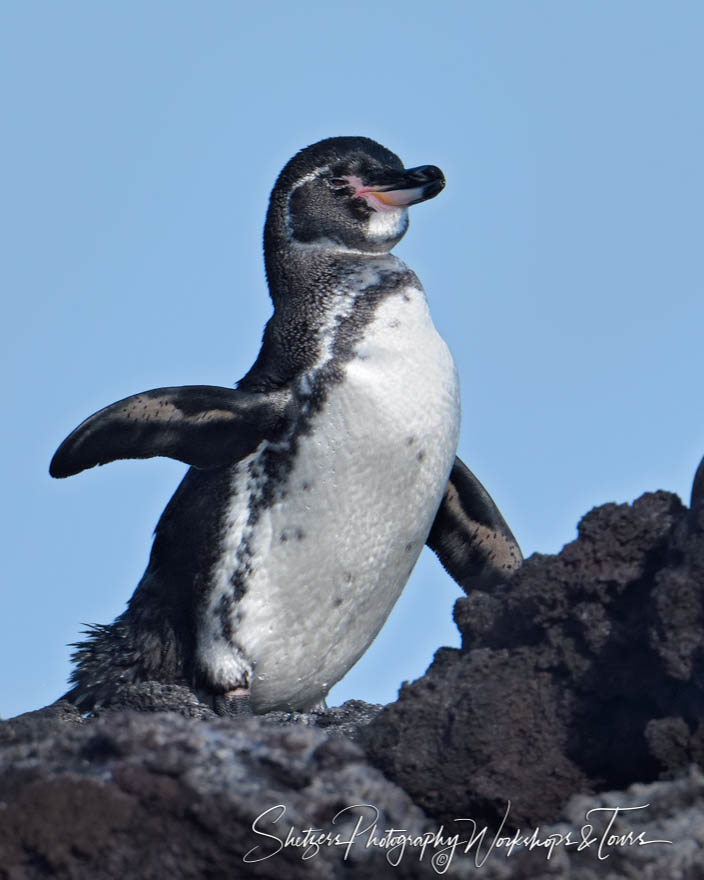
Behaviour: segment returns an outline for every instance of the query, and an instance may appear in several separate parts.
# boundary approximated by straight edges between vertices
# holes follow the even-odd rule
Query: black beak
[[[382,203],[396,207],[406,207],[433,198],[445,187],[445,179],[443,173],[437,166],[429,165],[424,165],[398,172],[391,172],[376,184],[369,186],[368,191],[372,192]]]

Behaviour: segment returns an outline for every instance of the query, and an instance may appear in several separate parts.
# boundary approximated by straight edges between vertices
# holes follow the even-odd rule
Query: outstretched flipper
[[[466,590],[479,586],[489,586],[503,581],[521,565],[523,558],[519,545],[491,497],[479,481],[457,456],[440,506],[426,543],[436,553],[445,569]]]
[[[160,388],[133,395],[100,410],[81,423],[60,445],[50,464],[50,475],[59,478],[70,476],[89,468],[116,460],[166,456],[200,468],[210,468],[232,464],[252,452],[262,440],[277,437],[286,425],[290,394],[288,390],[267,394],[246,392],[219,386],[196,385]]]

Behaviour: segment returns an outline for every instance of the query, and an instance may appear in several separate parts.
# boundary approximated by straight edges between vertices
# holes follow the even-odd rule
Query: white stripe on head
[[[293,229],[290,212],[290,201],[294,192],[302,186],[314,180],[323,173],[330,171],[330,165],[326,164],[315,169],[297,180],[291,187],[288,193],[285,210],[285,224],[288,241],[294,242],[295,240],[293,233]]]

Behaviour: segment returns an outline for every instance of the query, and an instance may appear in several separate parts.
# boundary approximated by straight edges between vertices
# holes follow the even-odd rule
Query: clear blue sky
[[[702,279],[704,6],[700,2],[488,0],[480,2],[239,3],[170,0],[42,3],[7,0],[0,10],[2,107],[2,364],[6,393],[2,436],[2,612],[0,616],[0,716],[40,706],[61,694],[69,671],[69,648],[84,622],[108,622],[123,609],[147,562],[153,526],[186,467],[166,460],[117,463],[64,481],[51,480],[46,469],[55,447],[81,419],[109,402],[147,388],[179,384],[233,384],[253,362],[270,308],[262,270],[261,231],[268,194],[279,169],[296,150],[325,136],[357,134],[376,138],[411,165],[437,163],[447,175],[447,188],[437,199],[412,209],[410,230],[397,251],[423,280],[437,326],[455,354],[462,382],[463,424],[459,452],[496,498],[526,553],[556,551],[573,538],[578,517],[601,502],[629,502],[646,490],[668,488],[687,500],[692,476],[704,448],[704,283]],[[331,698],[390,701],[402,680],[420,676],[438,645],[458,643],[450,608],[459,591],[427,550],[384,632]]]

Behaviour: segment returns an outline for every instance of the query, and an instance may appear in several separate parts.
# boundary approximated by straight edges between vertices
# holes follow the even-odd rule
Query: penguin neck
[[[267,324],[260,352],[250,371],[240,380],[237,387],[243,390],[264,391],[282,387],[320,361],[319,337],[323,328],[336,326],[343,317],[357,312],[360,323],[369,319],[380,300],[387,294],[404,286],[420,287],[420,283],[413,272],[398,258],[390,253],[370,254],[335,248],[282,244],[280,239],[274,247],[268,247],[266,253],[267,278],[275,310]]]
[[[324,240],[312,243],[287,242],[285,246],[266,250],[266,268],[270,294],[276,310],[289,307],[304,308],[309,303],[318,309],[325,309],[330,298],[339,296],[346,289],[352,291],[357,285],[356,281],[369,273],[382,270],[386,273],[407,271],[407,267],[396,257],[388,252],[372,253],[349,248],[331,241]]]

